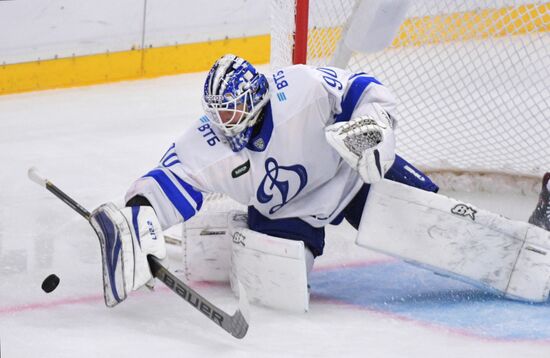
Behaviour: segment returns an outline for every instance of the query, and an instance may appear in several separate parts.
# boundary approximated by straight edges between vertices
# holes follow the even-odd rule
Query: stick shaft
[[[51,182],[46,178],[41,175],[36,167],[30,167],[27,173],[30,180],[41,186],[45,188],[77,212],[87,220],[91,219],[90,218],[90,212],[74,200]]]
[[[60,189],[49,181],[47,180],[45,185],[46,189],[52,193],[61,200],[82,216],[87,220],[91,219],[90,218],[90,212],[70,197]]]

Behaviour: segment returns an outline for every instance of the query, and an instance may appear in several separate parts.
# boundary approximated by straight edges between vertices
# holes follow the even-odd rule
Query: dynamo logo
[[[269,209],[269,213],[272,214],[278,211],[301,192],[307,183],[307,171],[302,165],[280,166],[274,158],[267,158],[265,165],[266,174],[262,180],[257,191],[257,200],[263,204],[273,201],[277,203]]]

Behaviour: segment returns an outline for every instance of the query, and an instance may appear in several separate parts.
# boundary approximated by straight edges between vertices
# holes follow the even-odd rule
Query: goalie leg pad
[[[229,220],[235,220],[234,225],[240,224],[241,227],[246,227],[246,213],[233,211],[231,212],[206,212],[193,218],[187,222],[183,223],[182,243],[183,257],[183,263],[186,279],[193,281],[229,282],[229,276],[231,268],[231,254],[232,246],[231,235],[229,231]]]
[[[107,203],[99,207],[91,214],[90,221],[98,236],[101,246],[105,303],[108,307],[112,307],[125,300],[130,290],[135,290],[149,282],[153,277],[151,273],[147,259],[147,255],[151,254],[162,260],[166,257],[166,251],[163,234],[153,209],[149,207],[135,207],[119,209],[112,203]]]
[[[550,233],[530,224],[512,220],[438,194],[427,192],[398,183],[385,180],[372,186],[363,212],[356,244],[400,258],[406,261],[467,282],[485,286],[497,291],[509,298],[538,302],[547,301],[550,289]]]
[[[231,226],[232,242],[232,264],[230,278],[232,288],[236,295],[238,291],[238,282],[240,281],[246,290],[250,302],[272,308],[281,309],[294,312],[303,312],[308,310],[309,304],[309,293],[307,285],[307,275],[313,264],[313,256],[310,251],[306,249],[303,242],[279,238],[259,233],[249,229]]]

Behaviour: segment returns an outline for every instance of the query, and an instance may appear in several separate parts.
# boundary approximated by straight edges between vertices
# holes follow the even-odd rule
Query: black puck
[[[54,274],[52,274],[47,277],[44,280],[41,287],[44,292],[49,293],[56,289],[60,281],[59,277]]]

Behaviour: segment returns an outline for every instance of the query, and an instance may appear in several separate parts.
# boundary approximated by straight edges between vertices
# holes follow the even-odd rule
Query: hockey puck
[[[44,292],[49,293],[56,289],[60,281],[59,277],[54,274],[52,274],[47,277],[44,280],[41,287]]]

